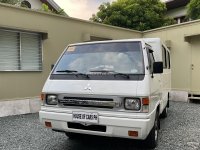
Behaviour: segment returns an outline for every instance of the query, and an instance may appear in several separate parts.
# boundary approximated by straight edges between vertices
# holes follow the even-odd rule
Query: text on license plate
[[[72,118],[73,121],[83,122],[98,123],[98,113],[94,113],[82,112],[73,112],[72,115],[73,115]]]

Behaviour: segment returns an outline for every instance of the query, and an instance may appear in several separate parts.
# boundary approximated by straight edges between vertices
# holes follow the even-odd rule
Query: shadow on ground
[[[68,139],[67,141],[71,143],[71,145],[74,145],[70,149],[77,150],[147,150],[147,148],[145,148],[145,143],[142,141],[129,139],[125,139],[106,137],[88,136],[80,136],[79,138],[73,139]],[[69,145],[64,143],[63,144],[63,149],[69,149],[69,147]]]

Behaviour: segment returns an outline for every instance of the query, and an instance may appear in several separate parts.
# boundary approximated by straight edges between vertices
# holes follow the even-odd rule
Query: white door
[[[194,39],[193,39],[191,44],[192,46],[192,50],[191,54],[192,52],[191,67],[191,92],[200,94],[200,38],[196,38]]]

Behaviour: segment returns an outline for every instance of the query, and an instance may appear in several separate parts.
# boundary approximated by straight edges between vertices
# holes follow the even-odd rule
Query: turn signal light
[[[49,122],[45,121],[45,126],[48,128],[52,128],[52,126],[51,122]]]
[[[138,137],[138,131],[128,131],[128,135],[134,137]]]
[[[45,97],[45,94],[43,92],[41,95],[41,100],[43,101]]]
[[[149,107],[150,101],[148,97],[144,98],[142,98],[142,112],[147,113],[149,112]]]
[[[142,98],[142,104],[145,105],[149,105],[149,98]]]

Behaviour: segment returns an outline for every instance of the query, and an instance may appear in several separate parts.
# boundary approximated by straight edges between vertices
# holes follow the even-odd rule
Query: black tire
[[[168,97],[167,108],[169,108],[169,99]]]
[[[166,106],[161,115],[161,118],[166,118],[168,115],[168,107]]]
[[[148,136],[145,141],[145,142],[147,145],[147,147],[152,149],[156,147],[158,143],[158,136],[159,128],[160,124],[159,126],[160,123],[159,118],[159,114],[157,110],[156,115],[154,125]]]

